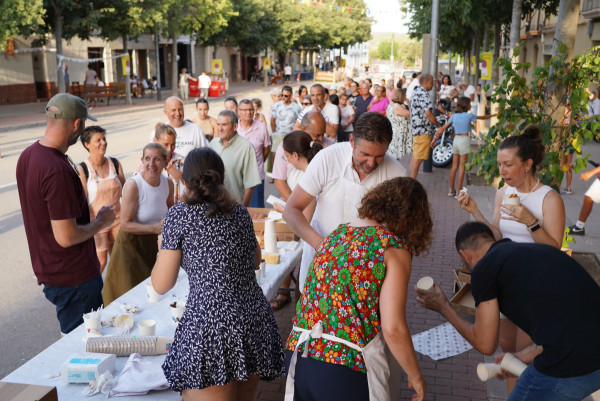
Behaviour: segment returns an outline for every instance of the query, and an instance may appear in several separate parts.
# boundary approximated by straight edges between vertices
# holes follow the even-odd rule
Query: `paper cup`
[[[491,363],[480,363],[477,367],[477,374],[480,380],[484,382],[495,377],[496,375],[501,373],[501,367],[499,364]]]
[[[185,303],[183,302],[176,302],[170,305],[172,319],[175,323],[179,323],[184,313],[185,309]]]
[[[422,290],[428,290],[432,289],[434,285],[434,281],[431,277],[427,276],[420,278],[417,283],[417,288],[421,289]]]
[[[151,303],[155,303],[159,301],[161,296],[161,295],[157,293],[154,289],[152,283],[151,285],[151,282],[146,284],[146,286],[148,297],[148,301]]]
[[[99,313],[95,313],[96,317],[89,317],[93,313],[83,314],[84,323],[88,336],[100,336],[102,329],[101,320],[101,316]]]
[[[503,203],[509,205],[517,206],[520,205],[520,199],[517,195],[517,197],[506,197],[506,195],[503,199]]]
[[[144,320],[138,323],[138,327],[139,333],[142,336],[154,336],[155,334],[156,322],[155,320],[148,319],[150,320]]]
[[[518,377],[520,376],[527,367],[528,366],[519,359],[510,353],[506,353],[503,359],[500,364],[500,367]]]

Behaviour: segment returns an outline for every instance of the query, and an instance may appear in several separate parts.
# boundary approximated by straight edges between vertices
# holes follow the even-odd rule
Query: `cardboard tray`
[[[58,401],[58,397],[56,387],[33,385],[0,381],[0,400],[5,401]]]
[[[465,284],[453,297],[450,301],[457,311],[473,315],[475,315],[475,302],[470,288],[470,284]]]
[[[298,241],[299,238],[284,221],[279,221],[275,223],[275,228],[277,235],[278,241]],[[270,211],[274,211],[276,209],[264,208],[255,208],[247,207],[249,213],[254,214],[261,214],[266,219]],[[254,230],[257,233],[264,233],[264,221],[253,220]]]

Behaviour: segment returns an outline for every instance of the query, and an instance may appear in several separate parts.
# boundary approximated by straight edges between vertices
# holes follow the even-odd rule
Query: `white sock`
[[[585,226],[585,222],[582,222],[578,220],[576,223],[576,226],[581,229],[583,229]]]

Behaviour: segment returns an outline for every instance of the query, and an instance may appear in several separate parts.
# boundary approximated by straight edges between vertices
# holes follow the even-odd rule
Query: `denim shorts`
[[[93,309],[97,309],[103,304],[102,297],[103,280],[101,274],[96,277],[82,284],[68,287],[55,287],[44,284],[44,293],[47,299],[56,306],[57,317],[60,323],[61,333],[67,334],[83,323],[83,314],[90,312]]]
[[[600,389],[600,370],[581,376],[565,378],[558,378],[545,375],[536,370],[532,362],[523,373],[518,380],[507,401],[566,401],[581,400],[591,394]]]

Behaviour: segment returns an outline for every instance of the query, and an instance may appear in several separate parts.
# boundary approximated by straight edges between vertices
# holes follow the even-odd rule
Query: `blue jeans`
[[[103,303],[102,295],[103,283],[102,277],[100,274],[87,282],[78,285],[66,287],[55,287],[44,284],[43,292],[48,300],[56,306],[57,317],[60,323],[61,333],[67,334],[78,326],[83,323],[83,314],[99,308]]]
[[[566,401],[581,400],[591,394],[600,389],[600,370],[581,376],[566,378],[557,378],[545,375],[537,371],[532,362],[523,373],[518,380],[507,401],[527,401],[531,400],[556,401]]]
[[[265,207],[264,198],[264,180],[262,180],[260,184],[254,188],[251,200],[251,205],[249,206],[256,208],[263,208]]]

